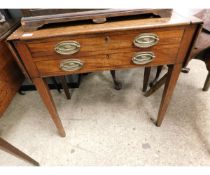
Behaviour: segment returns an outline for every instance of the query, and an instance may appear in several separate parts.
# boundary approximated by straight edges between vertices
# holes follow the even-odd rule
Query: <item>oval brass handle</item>
[[[136,53],[132,59],[133,63],[139,65],[143,65],[149,63],[154,60],[155,56],[153,52],[140,52]]]
[[[85,64],[78,59],[69,59],[67,60],[61,61],[60,66],[60,68],[64,71],[73,71],[81,69],[83,66]]]
[[[76,41],[63,41],[59,43],[55,46],[55,51],[60,54],[63,55],[70,55],[75,53],[79,51],[80,49],[80,44]]]
[[[156,34],[152,33],[144,33],[139,35],[134,39],[134,41],[133,42],[136,47],[143,48],[147,48],[153,46],[157,44],[159,40],[159,38]]]

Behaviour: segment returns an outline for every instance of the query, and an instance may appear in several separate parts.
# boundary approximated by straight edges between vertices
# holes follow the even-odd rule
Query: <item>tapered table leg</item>
[[[24,153],[9,143],[0,137],[0,147],[4,150],[8,152],[13,154],[14,155],[19,157],[29,162],[30,163],[31,163],[36,166],[39,166],[39,163]]]
[[[144,75],[143,86],[143,90],[141,91],[145,92],[147,89],[150,75],[151,69],[151,67],[145,67],[144,71]]]
[[[170,65],[169,68],[167,77],[164,89],[160,106],[158,116],[156,125],[159,126],[161,126],[162,120],[163,122],[164,116],[165,114],[171,98],[177,81],[182,67],[182,64],[179,64],[175,65]]]
[[[57,128],[60,135],[60,136],[64,137],[66,136],[65,131],[62,124],[58,114],[53,100],[51,95],[47,84],[45,79],[39,78],[34,78],[33,81],[41,97],[49,112],[53,121]]]

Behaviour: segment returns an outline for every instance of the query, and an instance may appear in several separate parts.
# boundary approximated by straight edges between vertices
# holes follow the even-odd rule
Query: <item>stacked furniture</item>
[[[187,73],[189,72],[189,68],[186,67],[191,59],[196,59],[200,60],[204,62],[208,71],[208,73],[203,87],[203,91],[207,91],[209,89],[210,85],[210,10],[206,9],[205,10],[201,10],[197,13],[193,15],[203,20],[203,25],[199,32],[200,32],[197,39],[196,44],[194,41],[194,45],[192,50],[187,55],[186,61],[184,62],[182,72]],[[154,80],[149,83],[149,79],[151,68],[151,67],[146,68],[145,71],[144,76],[143,91],[145,92],[147,89],[148,84],[150,84],[150,88],[145,94],[145,96],[149,96],[162,86],[166,81],[166,79],[168,74],[167,73],[158,81],[163,66],[158,66],[157,68],[157,72]]]
[[[203,20],[203,27],[201,32],[199,36],[198,37],[196,44],[190,56],[191,59],[198,59],[204,62],[208,71],[208,76],[207,74],[206,80],[203,87],[203,91],[207,91],[209,89],[210,85],[210,10],[208,9],[204,10],[203,10],[195,15],[197,17],[198,17]]]
[[[13,57],[13,56],[8,47],[5,41],[8,36],[20,25],[20,20],[6,19],[7,21],[3,22],[3,20],[0,24],[0,77],[0,119],[6,110],[15,95],[19,89],[21,85],[24,80],[24,77]],[[35,165],[39,165],[39,163],[9,143],[7,141],[0,137],[0,148],[17,156]]]

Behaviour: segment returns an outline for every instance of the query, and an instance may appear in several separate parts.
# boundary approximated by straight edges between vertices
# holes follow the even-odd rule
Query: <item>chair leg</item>
[[[67,82],[65,76],[59,76],[60,81],[64,91],[67,99],[71,99],[71,96],[68,85],[67,86]]]
[[[110,70],[111,75],[114,83],[114,87],[117,91],[118,90],[122,89],[122,83],[116,79],[115,70]]]
[[[150,75],[151,69],[151,67],[145,67],[144,71],[144,75],[143,86],[143,90],[141,91],[145,92],[147,89]]]
[[[203,90],[204,91],[208,91],[208,90],[210,86],[210,71],[209,71],[204,85]]]
[[[144,95],[145,97],[149,97],[151,95],[156,91],[163,85],[164,85],[167,79],[168,73],[166,73],[163,77],[152,86]]]
[[[55,78],[56,77],[52,77],[51,79],[53,82],[53,83],[55,86],[58,92],[61,93],[60,87],[59,86]]]
[[[190,68],[185,67],[183,68],[182,68],[181,72],[184,73],[189,73],[190,69]]]
[[[39,163],[24,153],[9,143],[0,137],[0,147],[6,151],[13,154],[14,155],[19,157],[29,162],[30,163],[31,163],[36,166],[39,166]]]
[[[157,69],[156,75],[154,80],[151,82],[150,82],[149,86],[150,84],[150,87],[154,86],[154,84],[156,84],[162,70],[163,66],[158,66]]]

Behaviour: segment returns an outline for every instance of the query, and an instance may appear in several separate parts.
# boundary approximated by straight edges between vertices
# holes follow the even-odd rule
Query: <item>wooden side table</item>
[[[56,126],[60,135],[63,137],[66,135],[48,87],[44,77],[59,76],[73,74],[107,70],[115,70],[125,68],[147,67],[156,66],[168,65],[169,69],[156,123],[157,127],[161,125],[172,95],[182,67],[188,53],[192,49],[192,44],[196,37],[197,33],[201,26],[202,22],[196,18],[186,18],[174,12],[173,17],[123,20],[117,21],[112,21],[102,24],[93,24],[81,23],[73,26],[69,25],[63,26],[60,24],[53,28],[45,28],[31,32],[24,32],[21,27],[14,32],[8,39],[8,43],[17,61],[24,70],[30,76],[50,114],[50,115]]]

